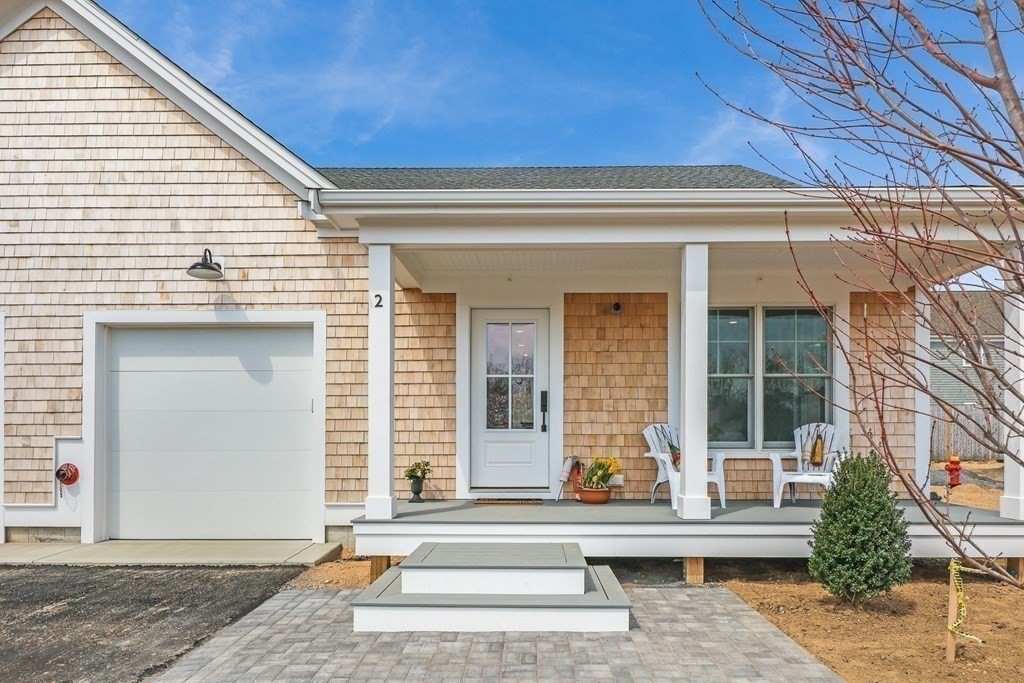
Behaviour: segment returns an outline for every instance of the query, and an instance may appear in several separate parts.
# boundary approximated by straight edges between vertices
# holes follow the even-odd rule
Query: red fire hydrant
[[[947,485],[950,489],[961,485],[960,476],[962,468],[960,460],[957,456],[950,456],[949,459],[944,468],[948,475],[949,480]]]

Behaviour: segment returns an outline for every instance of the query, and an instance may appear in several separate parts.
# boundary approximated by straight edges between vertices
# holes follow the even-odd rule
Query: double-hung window
[[[708,440],[716,445],[740,448],[753,446],[753,412],[754,378],[752,309],[714,309],[709,311],[708,370]]]
[[[831,415],[833,354],[829,322],[814,308],[791,308],[758,307],[754,308],[718,308],[709,310],[708,365],[708,445],[717,448],[792,448],[793,430],[803,424],[830,421]]]

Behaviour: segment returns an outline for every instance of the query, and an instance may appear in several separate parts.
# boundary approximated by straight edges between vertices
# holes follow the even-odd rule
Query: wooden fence
[[[946,461],[950,455],[956,455],[962,460],[1002,460],[1002,456],[997,456],[979,443],[965,432],[960,426],[938,418],[933,418],[931,436],[931,461]],[[980,407],[970,406],[964,409],[972,418],[976,418],[980,422],[984,423],[984,413]]]

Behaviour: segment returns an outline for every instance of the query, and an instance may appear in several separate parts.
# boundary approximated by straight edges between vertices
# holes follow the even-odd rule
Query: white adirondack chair
[[[679,471],[672,459],[669,444],[673,444],[679,447],[680,437],[678,428],[663,423],[651,424],[642,432],[650,450],[644,456],[654,458],[658,465],[658,475],[651,494],[651,503],[655,502],[656,493],[661,484],[668,482],[670,486],[671,506],[673,510],[677,510],[677,502],[679,478]],[[708,473],[708,482],[716,485],[721,508],[725,508],[724,462],[719,454],[709,455],[713,465]]]
[[[797,469],[793,471],[784,471],[782,464],[782,456],[776,452],[769,455],[773,468],[773,502],[775,509],[781,506],[782,492],[786,485],[790,485],[791,502],[795,502],[795,484],[800,483],[817,484],[826,488],[832,481],[836,465],[841,457],[835,426],[825,423],[813,423],[801,426],[794,430],[795,448],[791,456],[796,456]],[[804,446],[819,435],[823,438],[824,458],[821,466],[815,467],[805,460]]]

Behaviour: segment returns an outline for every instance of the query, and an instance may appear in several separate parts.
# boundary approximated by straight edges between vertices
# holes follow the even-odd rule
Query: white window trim
[[[752,345],[753,361],[753,447],[708,443],[708,449],[717,452],[744,453],[786,450],[788,447],[773,446],[765,448],[764,441],[763,392],[764,386],[764,313],[766,309],[785,309],[790,308],[805,309],[814,308],[806,301],[794,303],[776,302],[764,304],[711,302],[708,310],[727,309],[750,309],[754,317]],[[838,337],[845,334],[843,321],[848,319],[849,306],[836,302],[825,305],[832,310],[835,317],[835,333],[832,345],[831,396],[829,408],[831,419],[843,441],[849,437],[849,416],[845,410],[848,403],[848,391],[845,387],[848,370],[840,349]]]
[[[752,394],[757,391],[758,377],[757,365],[758,355],[754,346],[756,340],[757,310],[755,306],[744,305],[730,306],[715,306],[709,305],[708,312],[724,310],[743,310],[749,312],[751,318],[749,322],[751,335],[750,340],[751,346],[748,350],[750,372],[749,377],[751,381],[750,390]],[[757,421],[756,408],[758,402],[754,394],[754,400],[748,407],[747,413],[750,445],[733,442],[714,442],[708,439],[708,448],[718,451],[730,451],[753,450],[758,442],[757,437]],[[707,380],[722,378],[747,378],[749,375],[714,375],[709,371]]]
[[[312,488],[313,504],[310,513],[310,540],[315,543],[325,543],[326,510],[325,505],[326,440],[326,312],[322,310],[293,311],[251,310],[209,311],[159,311],[119,310],[115,311],[88,311],[84,313],[82,420],[83,451],[82,456],[82,508],[81,539],[82,543],[93,543],[108,539],[107,519],[106,458],[98,455],[106,453],[106,433],[107,393],[105,383],[110,328],[130,327],[255,326],[290,326],[313,327],[314,390],[314,422],[320,434],[315,446]]]

